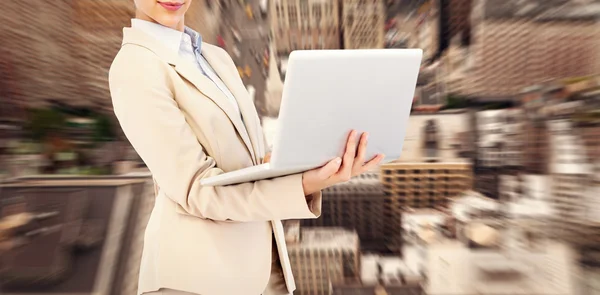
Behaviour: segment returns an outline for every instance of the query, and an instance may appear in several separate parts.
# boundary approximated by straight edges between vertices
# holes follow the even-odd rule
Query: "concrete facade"
[[[288,245],[288,250],[297,288],[294,294],[307,295],[329,295],[331,291],[330,283],[351,283],[360,281],[360,244],[358,236],[355,232],[339,228],[303,228],[300,233],[300,241],[297,243],[292,243]]]
[[[385,42],[385,34],[384,30],[385,22],[385,9],[383,0],[342,0],[342,17],[343,45],[345,49],[363,49],[384,48]]]
[[[292,50],[307,49],[340,49],[340,19],[339,15],[340,7],[340,2],[336,0],[274,0],[270,2],[271,28],[273,37],[274,47],[277,55],[288,55]]]

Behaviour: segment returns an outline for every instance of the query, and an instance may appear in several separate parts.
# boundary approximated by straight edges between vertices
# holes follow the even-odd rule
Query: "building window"
[[[317,5],[314,5],[312,9],[313,9],[313,12],[316,24],[318,25],[316,26],[320,26],[320,25],[322,18],[322,13],[321,6]]]
[[[297,27],[298,25],[297,19],[298,19],[296,7],[294,6],[290,6],[288,7],[289,15],[289,21],[290,27]]]

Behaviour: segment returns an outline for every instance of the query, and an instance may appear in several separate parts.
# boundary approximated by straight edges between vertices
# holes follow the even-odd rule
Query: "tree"
[[[60,112],[54,109],[34,109],[30,110],[29,119],[25,127],[26,130],[34,141],[43,141],[49,136],[54,134],[55,135],[61,132],[66,125],[66,119],[64,115]]]
[[[112,121],[107,115],[99,114],[95,116],[94,133],[94,142],[101,142],[112,141],[115,139],[116,135]]]
[[[465,97],[459,96],[455,94],[449,94],[446,99],[446,105],[442,108],[445,109],[455,109],[464,108],[468,107],[468,101]]]

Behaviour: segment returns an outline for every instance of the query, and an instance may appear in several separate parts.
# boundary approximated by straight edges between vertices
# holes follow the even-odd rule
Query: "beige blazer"
[[[295,288],[280,220],[291,219],[318,218],[321,210],[321,193],[316,194],[308,205],[303,192],[301,174],[237,185],[210,187],[200,186],[200,179],[262,163],[266,150],[266,146],[257,112],[230,56],[222,48],[202,43],[202,53],[218,75],[237,99],[241,115],[216,85],[193,65],[186,62],[151,36],[132,28],[125,28],[122,46],[110,69],[109,80],[114,111],[126,136],[149,168],[160,188],[146,229],[139,281],[139,294],[165,288],[206,295],[259,295],[265,290],[271,271],[272,237],[274,233],[283,272],[286,282],[279,294],[291,293]]]

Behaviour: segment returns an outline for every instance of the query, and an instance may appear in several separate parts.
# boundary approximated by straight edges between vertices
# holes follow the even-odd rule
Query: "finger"
[[[342,159],[338,157],[331,161],[327,163],[327,164],[320,168],[317,174],[319,178],[325,180],[329,178],[338,172],[342,163]]]
[[[345,152],[343,156],[342,163],[340,171],[337,172],[342,175],[346,174],[350,175],[354,161],[353,161],[356,155],[356,133],[358,133],[354,130],[352,130],[348,138]]]
[[[366,163],[362,168],[363,172],[370,170],[374,168],[379,164],[381,163],[381,162],[385,157],[385,155],[381,154],[379,154],[377,155]]]
[[[355,159],[354,160],[354,167],[360,167],[364,165],[365,161],[365,157],[367,146],[369,134],[367,132],[363,132],[361,136],[358,146],[358,148]]]

